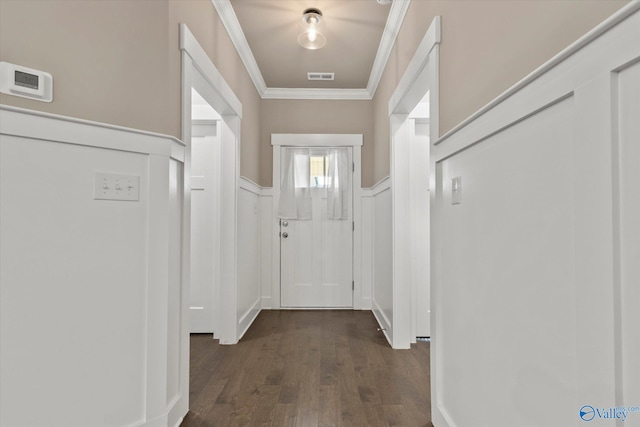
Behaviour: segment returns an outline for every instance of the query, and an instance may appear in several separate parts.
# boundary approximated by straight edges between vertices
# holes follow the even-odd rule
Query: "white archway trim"
[[[225,225],[221,228],[220,241],[220,251],[218,283],[220,284],[218,302],[225,301],[218,306],[217,328],[214,332],[221,344],[236,344],[241,333],[238,326],[237,305],[237,201],[240,175],[240,146],[242,105],[213,63],[185,24],[180,24],[180,47],[182,51],[182,139],[187,145],[185,167],[185,203],[183,212],[185,225],[183,255],[185,283],[189,283],[191,211],[190,177],[191,173],[191,95],[193,87],[222,116],[221,139],[221,153],[222,157],[220,223]],[[189,290],[182,296],[187,302],[189,298]]]
[[[216,105],[212,105],[217,112],[222,115],[236,115],[242,118],[242,104],[208,56],[186,24],[180,24],[180,49],[185,52],[192,58],[194,67],[208,80],[210,85],[218,92],[219,97],[216,101]]]
[[[394,114],[409,114],[422,98],[426,92],[425,80],[423,75],[430,61],[437,57],[438,52],[434,52],[436,56],[431,56],[432,52],[441,43],[441,16],[436,16],[433,20],[423,39],[417,49],[413,57],[389,100],[389,115]],[[429,88],[433,91],[434,88]]]

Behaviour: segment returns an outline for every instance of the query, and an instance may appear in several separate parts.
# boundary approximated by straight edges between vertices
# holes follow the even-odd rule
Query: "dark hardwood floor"
[[[376,331],[377,323],[370,311],[262,311],[240,343],[234,346],[221,346],[207,334],[191,334],[190,410],[181,427],[238,426],[410,426],[417,427],[430,426],[429,343],[420,342],[408,350],[392,350],[381,332]]]

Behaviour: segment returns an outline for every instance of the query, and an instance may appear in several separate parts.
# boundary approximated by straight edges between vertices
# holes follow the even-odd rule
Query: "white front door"
[[[286,308],[346,308],[353,307],[353,199],[352,184],[353,180],[352,157],[352,149],[348,148],[348,188],[347,215],[341,220],[330,219],[327,210],[327,190],[324,186],[322,175],[326,175],[327,148],[312,148],[310,152],[310,168],[312,187],[310,191],[312,215],[310,220],[280,220],[281,274],[281,307]]]

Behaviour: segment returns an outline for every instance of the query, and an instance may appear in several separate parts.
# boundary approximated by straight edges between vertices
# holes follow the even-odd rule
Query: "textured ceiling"
[[[379,4],[376,0],[230,0],[231,4],[267,87],[272,88],[316,88],[363,89],[367,86],[391,6]],[[307,50],[297,44],[298,23],[304,10],[312,7],[321,10],[325,21],[326,46],[318,50]],[[335,72],[335,81],[307,81],[307,72]]]

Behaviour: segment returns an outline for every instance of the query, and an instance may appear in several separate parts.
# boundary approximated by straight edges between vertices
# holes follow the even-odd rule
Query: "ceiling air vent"
[[[316,80],[329,81],[333,81],[335,76],[335,73],[320,72],[309,72],[307,73],[308,79],[309,81]]]

